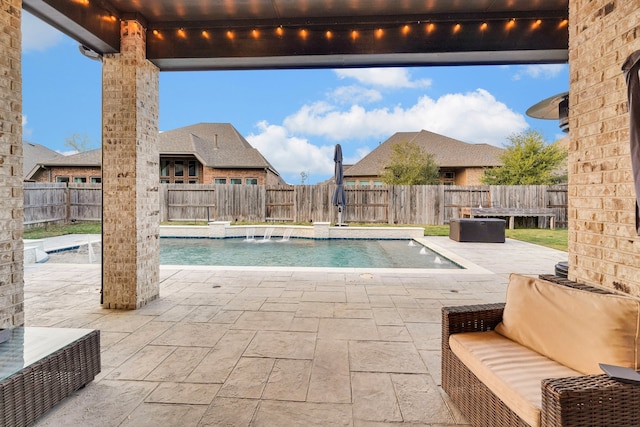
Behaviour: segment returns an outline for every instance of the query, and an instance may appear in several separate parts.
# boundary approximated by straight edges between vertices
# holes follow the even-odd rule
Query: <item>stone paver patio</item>
[[[37,423],[41,426],[345,426],[374,426],[391,425],[454,426],[467,424],[440,388],[440,312],[441,306],[503,301],[509,272],[535,275],[553,273],[555,263],[568,259],[566,253],[511,240],[504,244],[460,243],[444,237],[429,237],[429,241],[489,270],[480,274],[457,271],[408,274],[392,270],[295,270],[233,269],[202,267],[161,267],[161,298],[139,310],[126,312],[102,309],[99,303],[100,265],[46,263],[25,266],[26,326],[75,327],[101,330],[102,371],[95,381],[54,408]]]

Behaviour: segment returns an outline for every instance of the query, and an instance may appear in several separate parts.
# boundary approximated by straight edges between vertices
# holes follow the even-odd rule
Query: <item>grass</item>
[[[568,250],[568,229],[535,229],[522,229],[506,230],[506,237],[567,252]],[[75,224],[60,226],[50,226],[25,230],[24,235],[24,239],[36,239],[59,236],[69,234],[101,234],[101,223],[77,223]],[[449,236],[449,225],[417,225],[425,228],[425,236]],[[184,222],[174,223],[162,225],[206,225],[206,222]],[[386,224],[351,224],[354,226],[389,226]],[[309,224],[290,224],[293,225],[311,225]],[[265,223],[253,223],[256,225],[262,225]]]
[[[44,227],[33,228],[24,230],[24,239],[40,239],[49,237],[53,237],[70,234],[101,234],[101,223],[91,222],[83,222],[79,223],[66,225],[48,225]]]

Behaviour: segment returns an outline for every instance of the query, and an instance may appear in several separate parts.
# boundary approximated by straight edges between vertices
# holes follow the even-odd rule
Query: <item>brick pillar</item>
[[[0,328],[24,325],[24,302],[23,226],[23,202],[22,123],[21,50],[21,0],[0,0],[0,23],[3,29],[0,39]]]
[[[621,68],[626,58],[640,47],[640,3],[636,0],[569,0],[570,125],[569,174],[569,277],[577,281],[601,285],[640,296],[640,238],[636,235],[634,215],[635,199],[629,148],[629,119],[625,81]]]
[[[121,22],[121,53],[105,55],[103,59],[103,143],[102,151],[103,219],[103,304],[105,308],[126,309],[136,309],[159,297],[159,158],[158,143],[159,69],[146,59],[145,30],[140,22],[131,20]]]

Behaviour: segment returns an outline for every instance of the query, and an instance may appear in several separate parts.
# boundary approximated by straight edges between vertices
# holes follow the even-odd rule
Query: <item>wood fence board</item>
[[[417,224],[431,225],[448,224],[451,219],[460,217],[460,209],[469,207],[544,208],[552,209],[556,216],[556,225],[562,226],[567,224],[567,186],[381,186],[345,187],[346,203],[342,222],[361,223]],[[216,220],[250,222],[280,221],[285,222],[337,222],[337,208],[331,203],[335,185],[330,184],[283,186],[236,185],[228,184],[161,184],[159,191],[161,221],[193,221]],[[25,224],[76,219],[84,221],[100,220],[102,197],[100,184],[45,184],[25,183],[24,194]],[[546,222],[537,225],[541,227],[549,226]]]

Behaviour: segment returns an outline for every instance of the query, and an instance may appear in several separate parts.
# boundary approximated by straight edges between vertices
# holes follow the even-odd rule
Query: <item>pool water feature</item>
[[[326,239],[309,239],[295,238],[287,239],[273,238],[266,241],[235,238],[219,239],[193,238],[162,238],[160,242],[160,265],[252,266],[267,267],[275,266],[298,267],[378,268],[462,269],[462,267],[428,248],[412,240]]]

